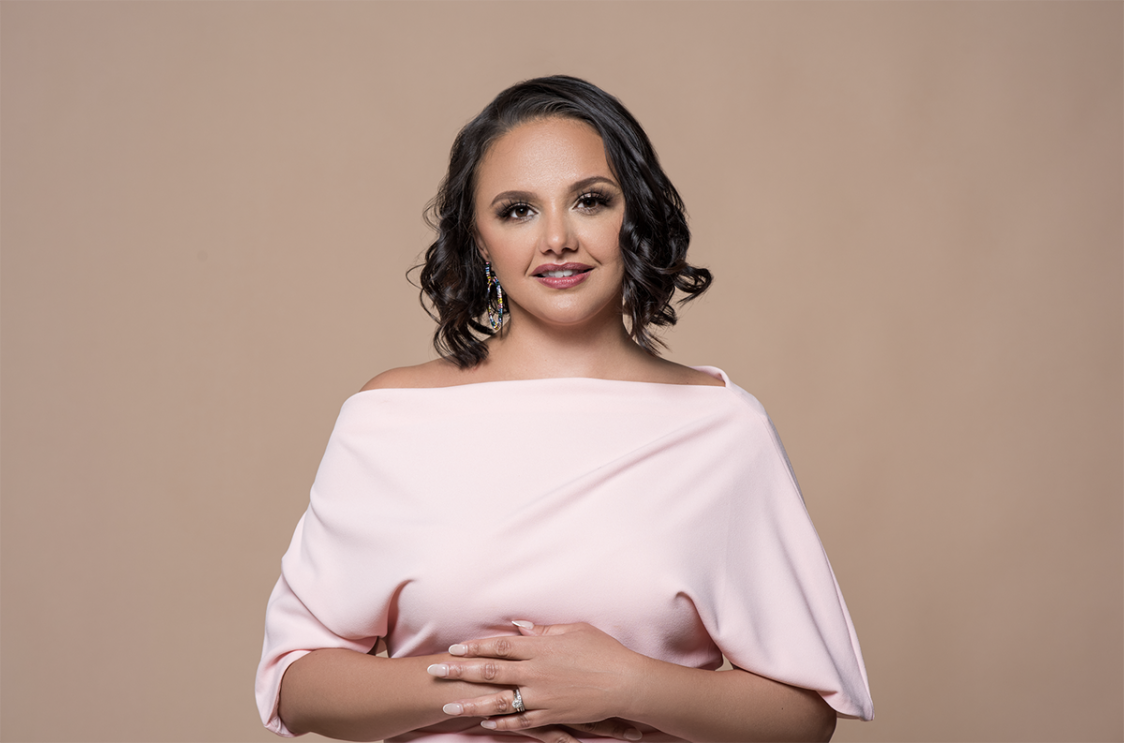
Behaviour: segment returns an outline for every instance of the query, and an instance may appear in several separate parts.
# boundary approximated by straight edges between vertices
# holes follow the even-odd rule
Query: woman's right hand
[[[517,709],[512,691],[481,695],[446,704],[442,711],[452,716],[486,718],[480,724],[487,729],[511,732],[551,726],[573,726],[627,717],[630,690],[640,681],[639,663],[645,659],[606,633],[586,623],[535,626],[528,622],[519,622],[520,636],[502,636],[464,642],[450,646],[451,662],[430,665],[426,670],[433,676],[451,681],[496,685],[519,690],[526,709]]]

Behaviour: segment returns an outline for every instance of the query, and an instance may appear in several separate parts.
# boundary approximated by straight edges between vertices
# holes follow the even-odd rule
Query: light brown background
[[[503,87],[522,78],[561,71],[586,77],[619,96],[646,126],[692,213],[695,259],[714,270],[717,284],[668,337],[674,360],[720,365],[767,405],[784,438],[861,635],[878,716],[873,724],[842,722],[836,740],[1122,740],[1122,259],[1123,7],[1120,2],[954,3],[38,3],[2,2],[2,323],[3,503],[2,738],[6,741],[265,741],[251,699],[265,603],[340,402],[380,369],[428,360],[430,326],[403,274],[428,241],[419,213],[436,188],[454,132]]]

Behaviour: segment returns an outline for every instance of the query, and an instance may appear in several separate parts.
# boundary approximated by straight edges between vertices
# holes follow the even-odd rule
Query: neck
[[[499,335],[488,342],[490,356],[484,363],[502,378],[588,377],[611,378],[622,368],[632,365],[648,356],[629,336],[621,314],[616,312],[578,326],[557,326],[543,323],[528,314],[516,311]]]

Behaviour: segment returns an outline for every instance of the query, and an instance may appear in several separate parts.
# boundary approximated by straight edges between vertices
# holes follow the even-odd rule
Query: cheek
[[[619,261],[620,253],[620,234],[621,220],[614,220],[605,224],[596,225],[581,237],[588,250],[602,263],[608,263]]]
[[[496,231],[485,226],[486,227],[477,227],[475,231],[476,247],[484,256],[494,262],[497,260],[497,255],[504,253],[504,243],[501,234]]]
[[[494,266],[505,264],[509,265],[520,260],[528,251],[524,248],[519,236],[497,231],[490,232],[485,230],[480,232],[482,240],[479,246],[484,250]]]

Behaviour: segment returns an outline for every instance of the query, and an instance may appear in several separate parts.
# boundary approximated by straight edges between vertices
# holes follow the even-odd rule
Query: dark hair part
[[[530,121],[556,117],[583,121],[595,129],[603,141],[608,164],[620,182],[626,204],[619,238],[624,270],[622,312],[629,317],[631,338],[653,356],[663,344],[652,334],[651,326],[672,326],[678,320],[671,302],[676,288],[686,294],[680,305],[706,291],[712,280],[710,272],[685,262],[690,235],[681,198],[659,165],[657,155],[640,125],[616,98],[585,81],[564,75],[527,80],[504,90],[459,132],[452,147],[448,172],[426,214],[426,222],[437,231],[437,238],[426,252],[420,276],[422,306],[438,323],[433,344],[440,354],[466,369],[486,359],[487,347],[477,335],[490,336],[494,331],[479,322],[488,304],[485,264],[474,241],[476,176],[478,168],[492,142],[518,125]],[[427,296],[434,309],[425,305]]]

